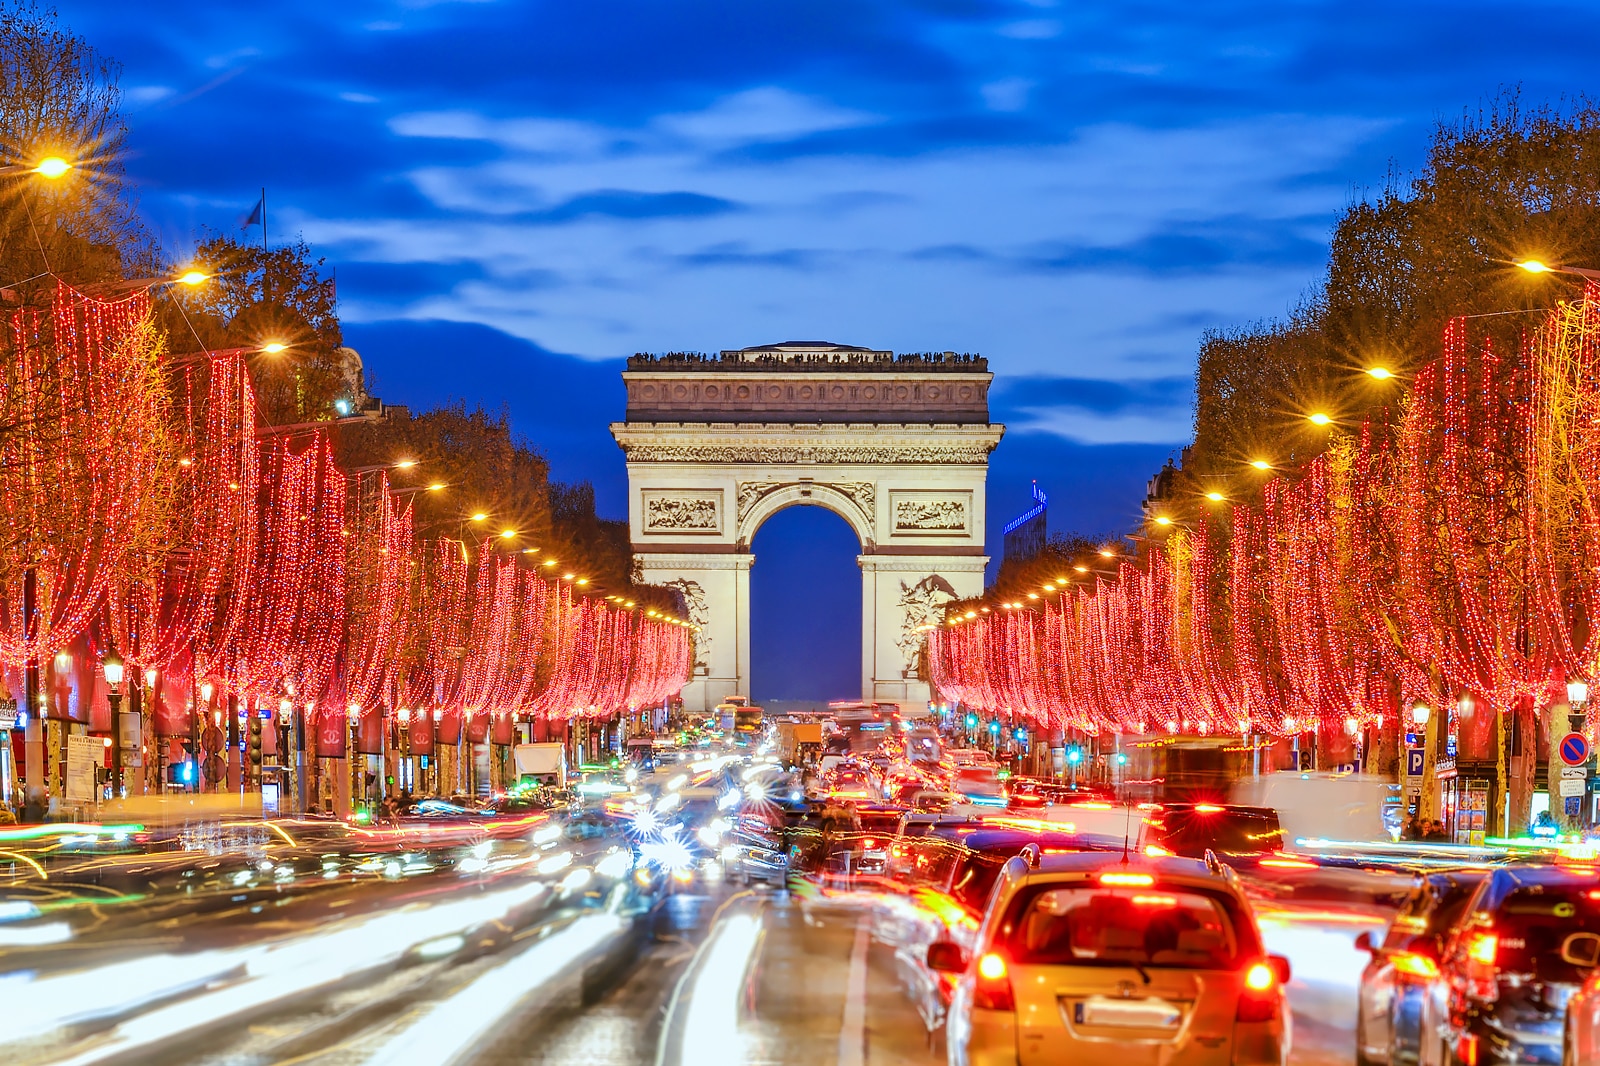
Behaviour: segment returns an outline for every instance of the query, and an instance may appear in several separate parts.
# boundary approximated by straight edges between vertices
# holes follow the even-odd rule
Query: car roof
[[[1597,867],[1593,865],[1575,864],[1553,864],[1549,865],[1502,867],[1494,869],[1492,876],[1499,885],[1512,888],[1551,885],[1575,884],[1594,881]]]
[[[1177,877],[1224,881],[1223,877],[1213,872],[1203,860],[1178,857],[1140,857],[1137,852],[1127,853],[1119,851],[1093,851],[1064,854],[1043,854],[1036,866],[1030,868],[1029,875],[1042,874],[1096,873],[1112,868],[1125,866],[1128,873],[1147,873],[1158,878]]]
[[[1089,847],[1118,845],[1116,857],[1121,858],[1120,842],[1108,837],[1097,837],[1091,834],[1082,834],[1067,830],[1041,830],[989,827],[971,823],[957,823],[950,825],[937,825],[927,839],[938,839],[960,844],[973,851],[1019,853],[1027,844],[1036,843],[1045,846],[1070,844]]]

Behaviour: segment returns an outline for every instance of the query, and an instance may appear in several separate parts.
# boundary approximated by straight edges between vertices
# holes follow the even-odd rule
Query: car
[[[1507,866],[1492,870],[1478,887],[1442,951],[1437,976],[1429,981],[1422,996],[1420,1062],[1425,1066],[1485,1066],[1515,1063],[1559,1064],[1562,1060],[1568,1002],[1585,982],[1587,971],[1567,958],[1570,937],[1579,933],[1600,934],[1600,872],[1592,865],[1559,863],[1548,865]]]
[[[970,946],[944,940],[928,947],[929,969],[958,977],[947,1024],[946,1046],[949,1066],[1030,1066],[1044,1063],[1125,1064],[1136,1051],[1140,1060],[1181,1066],[1228,1062],[1237,1066],[1284,1066],[1289,1058],[1291,1022],[1284,989],[1291,975],[1288,959],[1265,952],[1253,913],[1234,873],[1215,860],[1135,857],[1124,851],[1048,855],[1035,845],[1004,865]]]
[[[1144,842],[1156,844],[1180,857],[1203,858],[1208,851],[1227,863],[1248,865],[1263,858],[1280,855],[1284,846],[1284,835],[1276,810],[1266,807],[1211,803],[1168,803],[1145,819]]]
[[[1374,943],[1370,933],[1361,933],[1355,945],[1372,955],[1360,978],[1356,1030],[1356,1055],[1358,1066],[1415,1066],[1419,1059],[1421,1006],[1427,983],[1438,976],[1438,961],[1446,938],[1458,923],[1477,889],[1488,873],[1483,869],[1434,871],[1420,877],[1415,888],[1404,900],[1380,942]]]

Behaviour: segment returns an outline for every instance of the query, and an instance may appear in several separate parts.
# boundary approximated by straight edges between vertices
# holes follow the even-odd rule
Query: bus
[[[720,728],[725,732],[733,734],[736,740],[746,743],[753,737],[761,732],[763,723],[763,708],[749,704],[748,696],[730,695],[718,704],[716,710]]]

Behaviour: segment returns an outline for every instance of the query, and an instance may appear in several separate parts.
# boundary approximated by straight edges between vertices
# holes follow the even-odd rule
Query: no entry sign
[[[1589,758],[1590,750],[1587,739],[1581,733],[1571,732],[1562,738],[1559,745],[1559,753],[1562,760],[1569,766],[1579,766],[1585,764]]]

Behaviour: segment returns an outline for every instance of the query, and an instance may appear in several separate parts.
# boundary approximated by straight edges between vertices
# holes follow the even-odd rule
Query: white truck
[[[567,767],[564,744],[558,742],[517,744],[513,753],[519,779],[532,778],[542,784],[556,788],[564,788],[567,783]]]

